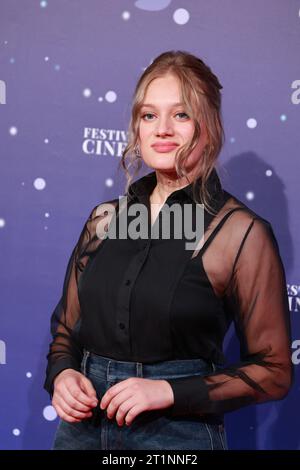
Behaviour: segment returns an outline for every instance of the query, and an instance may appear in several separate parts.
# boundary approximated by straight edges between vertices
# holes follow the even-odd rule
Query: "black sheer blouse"
[[[114,226],[122,225],[120,214],[126,210],[127,226],[135,219],[129,210],[132,204],[138,202],[150,208],[149,197],[156,185],[155,170],[131,184],[127,195],[127,206],[122,205],[121,199],[103,202],[93,208],[72,251],[67,267],[61,297],[51,317],[51,331],[53,338],[49,349],[45,388],[52,397],[54,377],[65,368],[72,368],[79,371],[84,348],[95,353],[118,360],[148,363],[167,360],[202,358],[217,365],[216,371],[203,377],[193,376],[168,379],[174,394],[174,404],[166,411],[172,415],[222,414],[249,404],[281,399],[285,397],[290,387],[293,375],[290,351],[290,323],[285,274],[278,246],[271,224],[222,188],[215,168],[209,178],[208,184],[216,216],[204,211],[204,234],[195,250],[185,250],[185,238],[140,237],[135,239],[108,236]],[[174,203],[196,205],[191,184],[171,193],[152,226],[149,210],[144,224],[150,231],[161,222],[162,212]],[[224,337],[233,321],[240,343],[240,357],[235,364],[227,364],[222,349]]]

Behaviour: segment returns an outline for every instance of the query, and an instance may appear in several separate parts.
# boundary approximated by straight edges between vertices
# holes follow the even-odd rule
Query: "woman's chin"
[[[158,170],[165,171],[174,171],[175,169],[175,162],[174,158],[169,158],[165,156],[163,157],[147,159],[144,160],[146,164],[147,165],[155,170],[160,171]]]

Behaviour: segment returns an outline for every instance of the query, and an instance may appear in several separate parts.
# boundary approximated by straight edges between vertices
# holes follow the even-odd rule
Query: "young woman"
[[[158,56],[140,77],[134,93],[128,144],[120,161],[128,179],[124,197],[100,203],[91,211],[71,255],[66,271],[62,295],[51,317],[52,341],[50,345],[45,386],[61,419],[55,437],[53,449],[228,449],[223,414],[246,405],[285,398],[292,381],[289,312],[284,269],[271,225],[222,187],[216,169],[217,158],[225,140],[221,119],[221,86],[217,78],[202,60],[184,51],[169,51]],[[235,364],[226,365],[222,347],[224,336],[233,321],[240,344],[241,356]],[[153,171],[133,182],[134,177],[143,162]],[[187,249],[188,235],[196,223],[196,245]],[[198,207],[204,207],[202,225],[197,223]],[[174,208],[185,216],[164,218]],[[175,236],[180,221],[185,221],[181,236]],[[163,218],[169,231],[160,231]],[[129,167],[136,167],[134,175],[129,173]]]

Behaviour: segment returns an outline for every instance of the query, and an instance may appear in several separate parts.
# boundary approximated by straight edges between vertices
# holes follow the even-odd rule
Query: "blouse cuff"
[[[174,404],[170,407],[166,409],[167,413],[172,416],[187,415],[200,415],[205,414],[205,406],[209,400],[208,388],[203,378],[199,376],[193,376],[189,377],[183,377],[165,380],[171,385],[174,396]]]

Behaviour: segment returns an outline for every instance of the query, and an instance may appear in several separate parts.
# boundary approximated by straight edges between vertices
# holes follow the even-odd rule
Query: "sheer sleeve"
[[[287,395],[293,379],[293,369],[290,352],[290,319],[285,274],[278,246],[271,224],[262,218],[253,218],[246,231],[234,258],[231,276],[224,295],[224,304],[234,322],[235,330],[240,342],[240,359],[238,363],[230,365],[202,377],[198,376],[169,379],[174,395],[174,403],[169,410],[170,415],[190,414],[200,415],[213,413],[222,414],[250,404],[282,399]]]
[[[70,368],[80,371],[80,367],[83,353],[82,346],[79,340],[79,334],[81,318],[81,311],[78,293],[78,284],[82,273],[92,253],[94,252],[105,237],[108,230],[108,223],[114,213],[115,205],[107,202],[94,207],[89,216],[81,232],[78,240],[70,256],[68,261],[63,284],[62,294],[51,316],[51,330],[52,340],[49,346],[49,351],[47,355],[47,361],[46,378],[44,386],[52,398],[53,392],[53,382],[56,375],[65,369]]]

